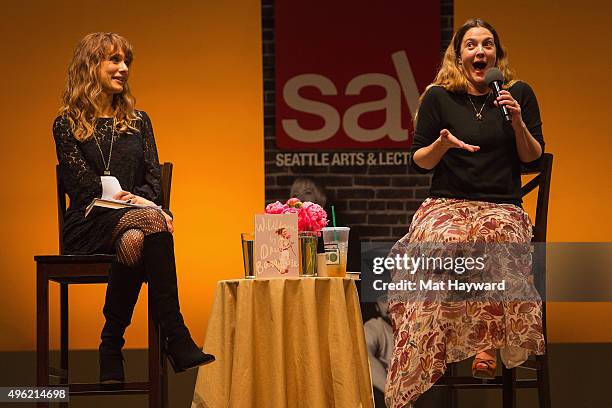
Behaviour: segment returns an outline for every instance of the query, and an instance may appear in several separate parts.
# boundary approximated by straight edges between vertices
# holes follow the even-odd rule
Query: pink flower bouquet
[[[328,222],[325,210],[319,205],[308,201],[303,203],[298,198],[291,198],[284,204],[277,201],[266,206],[265,213],[268,214],[281,214],[294,213],[298,215],[298,231],[310,231],[319,232],[322,228],[326,226]]]

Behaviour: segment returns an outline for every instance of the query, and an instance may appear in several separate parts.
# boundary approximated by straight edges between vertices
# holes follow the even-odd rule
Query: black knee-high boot
[[[152,298],[155,308],[153,315],[159,325],[164,349],[175,372],[179,372],[215,361],[213,356],[202,352],[193,341],[180,312],[174,253],[174,245],[172,233],[165,231],[147,235],[144,239],[143,254],[144,267],[149,283],[149,293]]]
[[[100,381],[105,382],[124,381],[123,357],[121,351],[125,341],[123,337],[126,328],[130,324],[134,308],[138,298],[143,279],[142,271],[122,264],[115,261],[111,266],[103,311],[106,321],[101,333],[101,343],[99,347]]]

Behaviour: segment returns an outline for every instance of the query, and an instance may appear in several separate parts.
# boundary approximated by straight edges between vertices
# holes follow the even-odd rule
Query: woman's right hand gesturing
[[[481,149],[479,146],[472,145],[465,143],[452,134],[448,129],[442,129],[438,138],[428,146],[418,149],[413,156],[413,161],[418,167],[429,170],[433,169],[439,162],[445,153],[452,148],[459,148],[474,153]]]
[[[443,147],[448,148],[458,148],[473,152],[480,150],[480,146],[471,145],[463,142],[456,137],[447,129],[441,129],[439,140]]]

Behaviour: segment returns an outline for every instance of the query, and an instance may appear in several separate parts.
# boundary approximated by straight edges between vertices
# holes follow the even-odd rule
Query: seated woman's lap
[[[485,203],[477,206],[471,228],[470,238],[476,242],[499,243],[527,243],[531,241],[532,227],[531,223],[527,214],[523,209],[517,206],[509,204],[499,204]]]
[[[474,201],[450,199],[427,199],[415,214],[408,234],[399,241],[408,244],[402,247],[409,251],[416,251],[420,254],[426,253],[430,256],[457,256],[460,250],[463,257],[466,252],[476,251],[480,254],[484,249],[472,243],[500,244],[486,249],[496,262],[494,267],[489,267],[489,271],[485,276],[491,279],[507,279],[512,287],[510,292],[510,300],[520,299],[511,297],[513,288],[523,294],[528,293],[533,285],[530,274],[531,258],[529,247],[524,245],[504,245],[529,243],[531,239],[532,227],[528,216],[522,208],[509,204],[498,204]],[[517,259],[523,257],[521,265],[528,269],[517,268],[515,263],[506,261]],[[391,316],[392,321],[398,324],[407,316]],[[537,294],[529,298],[530,302],[537,301]],[[408,314],[408,308],[397,308]],[[422,244],[432,242],[432,246]],[[450,244],[442,246],[436,244]],[[465,247],[462,243],[468,243]]]
[[[498,204],[474,201],[450,199],[431,199],[425,201],[415,214],[408,233],[403,239],[412,242],[457,243],[462,242],[486,242],[490,243],[519,242],[529,242],[531,238],[531,224],[527,215],[520,207],[509,204]]]

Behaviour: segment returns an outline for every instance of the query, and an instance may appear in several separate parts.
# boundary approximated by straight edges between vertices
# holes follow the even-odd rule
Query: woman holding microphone
[[[469,243],[529,243],[531,239],[531,222],[521,207],[520,164],[538,161],[544,148],[539,109],[535,94],[529,85],[516,79],[509,66],[507,55],[494,28],[480,18],[468,21],[458,29],[445,53],[442,65],[433,83],[429,85],[421,98],[412,148],[412,165],[419,172],[434,172],[429,196],[414,215],[408,234],[397,243],[395,248],[418,243],[452,244]],[[532,354],[542,354],[544,350],[540,302],[534,299],[520,302],[413,302],[391,297],[389,311],[394,330],[395,347],[388,374],[385,393],[388,406],[393,408],[408,407],[444,373],[446,364],[475,356],[472,368],[474,376],[488,379],[495,374],[497,349],[505,365],[510,368],[521,364]],[[496,99],[485,80],[485,73],[492,68],[498,68],[504,76],[503,90]],[[512,118],[506,122],[499,113],[499,106],[505,106]]]

